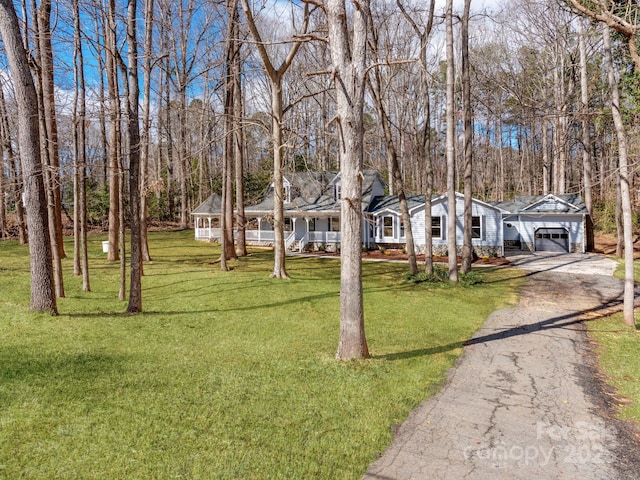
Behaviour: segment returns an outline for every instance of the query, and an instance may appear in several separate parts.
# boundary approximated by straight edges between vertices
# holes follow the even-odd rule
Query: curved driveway
[[[594,319],[620,307],[623,287],[621,282],[611,276],[616,262],[594,255],[535,254],[510,258],[517,267],[527,271],[519,305],[494,312],[468,344],[441,391],[414,410],[398,430],[393,443],[377,462],[372,464],[364,478],[368,480],[452,479],[563,479],[602,480],[637,479],[640,465],[638,435],[636,427],[613,417],[610,397],[604,393],[607,388],[598,378],[592,350],[582,321]]]

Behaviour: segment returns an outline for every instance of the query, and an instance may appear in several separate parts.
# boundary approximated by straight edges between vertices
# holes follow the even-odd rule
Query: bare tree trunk
[[[7,160],[11,184],[13,185],[13,193],[15,200],[16,214],[18,225],[19,244],[24,246],[27,242],[27,234],[24,213],[24,206],[22,201],[23,183],[19,173],[18,162],[14,153],[6,105],[4,93],[4,87],[0,81],[0,140],[3,146],[3,150]]]
[[[466,274],[470,271],[473,260],[472,227],[473,163],[473,136],[471,94],[470,64],[469,53],[469,28],[470,0],[465,0],[461,25],[462,75],[462,100],[463,106],[464,140],[463,150],[464,156],[464,223],[462,257],[461,272]]]
[[[453,15],[452,8],[453,0],[447,0],[445,21],[446,25],[446,145],[447,179],[448,213],[447,219],[448,262],[449,281],[458,282],[456,227],[456,203],[455,180],[455,139],[454,94],[454,84],[455,80],[453,48]]]
[[[234,26],[233,35],[236,39],[233,63],[234,95],[234,131],[235,147],[234,151],[235,159],[235,179],[236,201],[236,228],[237,232],[236,255],[241,256],[247,256],[246,239],[246,222],[244,192],[244,165],[245,161],[244,148],[244,130],[243,126],[244,108],[242,85],[242,75],[241,42],[239,38],[239,14],[237,0],[236,0],[233,20]]]
[[[43,173],[49,219],[49,237],[52,244],[52,258],[56,296],[65,297],[62,267],[62,254],[59,246],[56,198],[56,177],[56,169],[53,157],[53,150],[49,144],[54,142],[52,137],[49,90],[51,89],[49,74],[44,70],[52,68],[51,49],[48,27],[48,22],[41,18],[47,15],[46,2],[43,5],[43,9],[39,11],[34,0],[32,5],[32,15],[35,20],[33,25],[35,38],[34,47],[34,57],[33,68],[36,81],[36,91],[38,95],[40,144],[43,167]]]
[[[236,132],[234,130],[236,123],[234,119],[235,108],[236,84],[234,76],[235,68],[234,64],[237,53],[236,43],[238,42],[237,21],[238,4],[236,0],[227,0],[227,14],[228,20],[225,59],[225,101],[224,105],[225,133],[223,156],[223,184],[222,195],[223,199],[221,215],[224,219],[221,240],[224,244],[225,261],[236,257],[234,238],[233,212],[234,208],[233,193],[234,189],[233,174]],[[227,269],[226,262],[221,262],[221,268]]]
[[[6,198],[6,194],[5,183],[6,185],[5,165],[4,144],[0,143],[0,238],[8,237],[7,221]]]
[[[66,256],[64,247],[62,221],[62,211],[58,134],[55,104],[55,90],[52,46],[51,41],[51,13],[52,5],[51,0],[42,0],[38,12],[37,17],[39,46],[41,63],[40,70],[42,89],[42,101],[44,109],[45,135],[47,142],[45,147],[48,151],[51,171],[51,185],[50,190],[53,196],[52,207],[53,223],[55,236],[53,240],[61,260]],[[59,296],[64,296],[64,290],[62,282],[62,275],[60,271],[58,280],[60,283]]]
[[[548,126],[544,114],[541,122],[542,134],[542,160],[543,164],[542,168],[543,182],[543,194],[546,195],[550,192],[550,177],[548,151]]]
[[[609,26],[603,26],[603,37],[606,63],[608,71],[608,78],[611,95],[612,115],[616,131],[618,142],[619,174],[620,178],[620,194],[623,223],[624,251],[625,276],[624,287],[624,323],[635,328],[634,301],[634,273],[633,230],[632,213],[630,197],[630,171],[628,163],[627,138],[620,109],[620,97],[616,80],[611,52],[611,44]]]
[[[586,45],[584,27],[584,22],[579,21],[578,26],[580,61],[580,77],[582,112],[582,146],[584,197],[585,204],[590,215],[592,214],[592,172],[590,130],[589,109],[589,98],[588,81],[587,60]]]
[[[275,278],[288,279],[285,262],[284,214],[283,207],[284,200],[283,173],[284,168],[283,159],[283,151],[285,147],[283,143],[282,131],[283,111],[284,113],[282,86],[284,75],[291,65],[302,43],[300,39],[295,40],[288,53],[286,58],[276,70],[255,23],[253,15],[248,0],[242,0],[242,5],[250,32],[255,42],[269,81],[271,94],[272,135],[274,164],[273,173],[274,197],[274,267],[271,277]],[[309,22],[309,5],[304,3],[304,20],[301,33],[306,34]]]
[[[23,180],[20,175],[18,163],[11,144],[11,139],[8,132],[9,126],[5,116],[3,116],[2,125],[3,137],[3,141],[8,158],[10,173],[14,188],[14,194],[18,226],[19,244],[25,246],[28,242],[28,237],[25,219],[24,205],[22,200],[23,188]],[[0,104],[2,109],[6,112],[4,101],[4,96],[0,86]]]
[[[340,167],[342,185],[341,218],[341,297],[340,339],[336,357],[340,360],[347,360],[365,358],[369,356],[364,327],[361,248],[362,242],[362,213],[361,206],[364,123],[363,125],[366,66],[367,25],[370,20],[369,1],[365,0],[354,4],[351,18],[352,25],[347,25],[347,12],[344,0],[327,0],[326,7],[329,41],[334,74],[340,144]]]
[[[121,174],[119,157],[120,143],[120,105],[117,68],[115,57],[116,51],[115,0],[109,0],[109,10],[107,16],[105,39],[107,45],[106,52],[106,67],[110,109],[109,148],[109,229],[108,238],[109,244],[107,261],[115,261],[119,260],[120,207],[121,203],[120,194]]]
[[[154,0],[146,0],[144,17],[145,23],[144,57],[143,66],[143,86],[142,127],[140,145],[141,149],[140,154],[140,170],[141,174],[140,179],[140,219],[141,223],[140,227],[142,255],[142,260],[148,262],[152,260],[150,254],[148,241],[147,204],[147,179],[149,160],[150,144],[150,106],[152,63],[153,33],[154,9]]]
[[[179,117],[181,120],[178,126],[179,140],[179,156],[180,200],[180,227],[185,230],[189,225],[189,191],[190,169],[190,154],[187,139],[187,133],[188,111],[186,91],[186,78],[179,81],[180,86],[178,94],[180,100],[179,105]]]
[[[399,165],[398,155],[391,128],[391,121],[386,110],[382,96],[384,88],[382,82],[382,77],[380,73],[380,67],[376,66],[373,72],[375,80],[375,85],[370,79],[368,83],[379,117],[383,133],[385,144],[385,150],[391,183],[398,196],[402,225],[404,226],[408,259],[409,270],[412,275],[417,275],[419,270],[417,264],[414,240],[411,223],[411,219],[401,171]],[[378,39],[376,29],[371,27],[371,35],[372,39],[371,44],[376,50],[372,53],[377,62],[378,58]]]
[[[127,121],[128,133],[127,137],[129,177],[130,239],[131,243],[130,256],[130,286],[127,313],[138,313],[142,311],[142,254],[141,231],[140,186],[140,137],[139,104],[138,48],[136,35],[137,29],[137,1],[129,1],[127,11],[127,45],[128,57],[127,61],[128,97]]]
[[[88,228],[87,219],[86,172],[86,92],[84,70],[84,60],[81,36],[80,16],[78,0],[73,0],[74,30],[74,64],[75,90],[73,111],[74,135],[74,271],[76,275],[82,275],[83,291],[90,292],[90,284],[88,266],[87,233]]]
[[[423,31],[418,25],[414,19],[406,10],[400,0],[395,1],[405,18],[409,23],[420,40],[420,53],[419,57],[421,68],[421,79],[423,91],[424,111],[423,125],[417,143],[417,150],[418,158],[425,162],[425,253],[425,272],[429,274],[433,273],[432,216],[432,200],[434,179],[433,170],[431,146],[431,111],[430,88],[428,65],[428,41],[433,25],[435,6],[435,0],[430,0],[427,19],[427,24]]]
[[[31,295],[30,306],[31,310],[57,314],[55,290],[53,279],[52,254],[49,232],[46,198],[42,174],[42,165],[40,155],[37,94],[29,68],[28,57],[23,45],[17,16],[11,0],[0,0],[0,31],[13,80],[18,110],[18,139],[25,185],[25,197],[30,236],[29,248],[30,254],[31,286]]]

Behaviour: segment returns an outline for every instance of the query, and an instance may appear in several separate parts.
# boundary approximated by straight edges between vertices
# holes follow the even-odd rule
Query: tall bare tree
[[[368,77],[371,93],[378,115],[383,133],[387,163],[390,169],[390,177],[396,193],[398,197],[402,224],[404,228],[408,258],[409,270],[412,275],[418,275],[418,268],[414,241],[411,220],[403,178],[399,163],[398,154],[393,136],[391,122],[382,96],[385,89],[382,78],[381,69],[385,61],[380,55],[378,33],[370,21],[371,33],[371,51],[373,59],[376,63],[371,76]]]
[[[303,42],[301,38],[294,39],[287,55],[277,68],[274,64],[274,60],[267,50],[267,46],[257,26],[253,12],[247,0],[242,0],[242,5],[249,28],[268,78],[271,97],[271,131],[273,147],[274,223],[274,267],[271,277],[284,279],[289,278],[286,272],[284,226],[284,173],[283,152],[286,147],[283,141],[283,116],[284,112],[283,97],[283,77],[291,65]],[[298,35],[304,35],[308,30],[310,10],[308,3],[304,3],[303,23]]]
[[[447,221],[448,263],[449,281],[458,282],[456,227],[456,201],[455,180],[456,176],[455,147],[456,126],[455,121],[455,75],[453,33],[453,0],[447,0],[445,17],[446,29],[446,137],[447,189],[448,204]]]
[[[154,38],[153,34],[154,16],[154,0],[145,0],[144,13],[145,30],[144,39],[144,56],[142,68],[143,82],[143,92],[140,149],[140,199],[141,203],[140,208],[140,227],[141,237],[142,257],[143,261],[151,261],[148,240],[148,226],[147,217],[148,209],[147,205],[148,183],[147,175],[148,171],[150,152],[151,106],[151,82],[152,70],[154,65],[153,54],[153,42]]]
[[[220,264],[223,271],[227,271],[227,260],[235,257],[233,214],[234,206],[233,198],[234,184],[234,157],[236,153],[236,134],[235,130],[237,123],[235,119],[236,103],[236,97],[242,93],[237,90],[237,83],[235,78],[237,57],[239,53],[238,0],[227,0],[226,4],[228,21],[227,28],[224,73],[224,114],[225,136],[223,146],[221,217],[221,260]]]
[[[233,18],[234,26],[233,36],[235,39],[235,49],[232,64],[232,69],[234,85],[234,95],[233,116],[234,126],[233,130],[234,134],[234,151],[235,163],[234,167],[235,177],[236,221],[237,238],[236,249],[236,255],[241,256],[246,256],[248,252],[246,246],[246,228],[244,176],[245,172],[245,144],[243,120],[244,116],[244,109],[242,75],[242,58],[241,54],[242,42],[239,37],[240,33],[240,21],[237,0]]]
[[[8,164],[9,178],[13,186],[13,196],[15,200],[16,216],[18,227],[19,244],[24,245],[27,243],[27,234],[22,195],[23,190],[22,183],[22,179],[19,170],[18,161],[14,152],[10,127],[7,111],[4,92],[5,87],[4,82],[0,82],[0,140],[2,143],[2,150]]]
[[[34,0],[32,6],[34,21],[33,27],[35,32],[33,69],[36,80],[36,90],[38,97],[40,112],[40,146],[44,167],[43,171],[48,202],[50,237],[52,244],[53,265],[56,293],[58,297],[65,297],[62,260],[65,256],[62,231],[61,201],[57,125],[55,107],[55,91],[53,67],[53,54],[51,36],[51,0],[44,0],[39,4],[39,8]]]
[[[363,121],[366,83],[367,36],[370,19],[370,0],[355,2],[350,5],[352,12],[347,16],[346,0],[327,0],[326,7],[328,31],[337,103],[336,108],[340,142],[341,206],[341,280],[340,299],[341,303],[340,336],[337,357],[341,361],[368,357],[369,353],[364,328],[361,245],[362,241],[362,182],[364,125]],[[346,23],[351,19],[351,24]]]
[[[404,17],[409,23],[420,41],[419,60],[421,69],[420,74],[422,89],[423,112],[422,127],[417,129],[418,133],[417,146],[417,157],[424,162],[425,183],[425,272],[429,274],[433,273],[432,216],[432,199],[434,182],[431,146],[431,117],[430,80],[428,58],[429,39],[434,25],[435,0],[430,0],[425,27],[421,27],[414,16],[409,14],[400,0],[395,0]]]
[[[120,260],[119,251],[121,247],[119,237],[121,227],[120,216],[120,208],[121,202],[120,195],[121,189],[120,146],[120,103],[117,56],[119,56],[116,35],[116,0],[109,0],[104,25],[105,50],[106,58],[105,57],[109,108],[108,170],[109,174],[109,203],[108,236],[109,246],[107,258],[110,262]]]
[[[620,195],[623,223],[624,251],[624,259],[625,269],[623,318],[625,324],[635,327],[634,304],[634,265],[633,232],[632,210],[630,198],[630,171],[628,158],[627,137],[620,109],[620,96],[612,59],[609,27],[605,25],[603,29],[603,37],[605,57],[605,61],[608,71],[608,79],[611,96],[611,107],[618,143]]]
[[[34,82],[29,67],[28,57],[22,41],[18,19],[11,0],[0,0],[0,35],[3,41],[11,72],[18,110],[18,141],[25,184],[25,201],[30,238],[29,244],[31,279],[31,295],[30,306],[32,310],[57,314],[57,309],[52,262],[52,255],[48,221],[47,202],[43,179],[43,169],[40,155],[38,113],[38,100]]]
[[[86,163],[86,127],[87,123],[86,112],[86,86],[84,70],[84,59],[79,1],[73,0],[72,5],[74,21],[74,55],[73,59],[75,84],[73,111],[72,115],[74,124],[73,134],[74,142],[74,269],[75,275],[82,275],[83,291],[90,291],[90,285],[88,260],[87,237],[88,226],[87,220]]]
[[[464,167],[463,177],[464,189],[464,223],[462,256],[461,273],[468,273],[471,269],[471,264],[473,260],[472,230],[472,207],[473,185],[473,130],[472,119],[470,62],[469,51],[469,21],[471,0],[465,0],[461,24],[461,58],[463,128],[464,141],[463,145]]]
[[[131,243],[130,256],[130,287],[127,313],[138,313],[142,311],[142,257],[140,193],[140,135],[138,53],[137,32],[137,0],[128,2],[127,15],[127,50],[128,54],[127,63],[128,96],[127,127],[128,131],[127,142],[129,177],[130,239]]]
[[[5,172],[5,163],[4,148],[1,142],[0,144],[0,238],[6,237],[8,234],[7,221],[7,217],[6,200],[7,194],[5,186],[7,182]]]

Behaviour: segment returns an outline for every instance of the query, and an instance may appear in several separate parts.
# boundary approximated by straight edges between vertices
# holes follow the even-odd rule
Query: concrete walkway
[[[633,426],[612,417],[608,399],[594,373],[594,356],[581,321],[585,318],[594,318],[620,306],[623,284],[609,275],[563,273],[558,262],[574,265],[573,257],[557,258],[555,266],[543,265],[551,258],[546,256],[538,264],[532,256],[525,263],[529,269],[519,305],[493,313],[469,343],[439,394],[420,405],[399,428],[393,443],[377,462],[372,464],[364,478],[368,480],[452,479],[573,479],[588,480],[640,478],[638,453],[626,454],[630,450],[637,453],[639,445]]]

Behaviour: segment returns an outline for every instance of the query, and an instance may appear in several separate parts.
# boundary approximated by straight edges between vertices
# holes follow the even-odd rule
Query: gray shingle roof
[[[193,215],[205,215],[213,213],[221,213],[221,197],[216,193],[211,195],[194,210],[192,212]]]
[[[335,199],[335,185],[339,180],[339,172],[333,171],[317,172],[306,171],[284,174],[285,179],[290,183],[290,202],[285,202],[284,209],[286,213],[340,213],[340,202]],[[362,201],[363,209],[368,208],[376,193],[373,188],[376,183],[385,184],[376,170],[363,170],[363,196]],[[273,212],[273,189],[271,186],[266,190],[261,203],[245,207],[245,212],[252,214],[268,214]],[[191,213],[202,215],[210,214],[219,214],[221,210],[220,196],[214,193]]]
[[[509,212],[512,214],[528,214],[551,213],[573,213],[578,214],[589,213],[584,202],[579,194],[564,194],[562,195],[556,195],[520,196],[516,196],[513,201],[491,202],[491,204]],[[549,208],[549,204],[556,198],[561,201],[555,203],[555,208]],[[543,203],[547,207],[542,207]],[[536,206],[538,203],[541,207]]]
[[[396,194],[392,196],[381,196],[375,197],[371,205],[368,210],[369,213],[377,213],[385,210],[389,210],[395,212],[400,213],[400,203],[399,198]],[[407,195],[407,202],[409,210],[417,207],[424,206],[425,200],[425,195]]]

